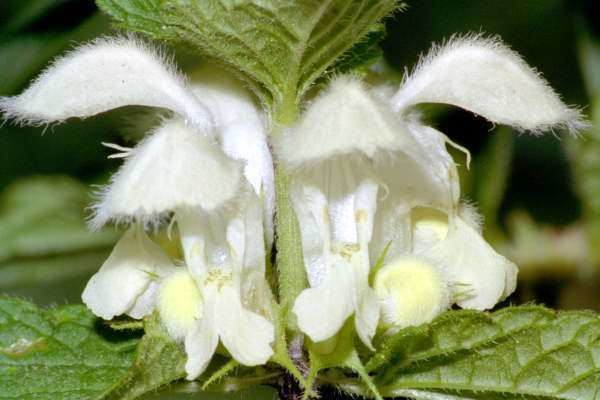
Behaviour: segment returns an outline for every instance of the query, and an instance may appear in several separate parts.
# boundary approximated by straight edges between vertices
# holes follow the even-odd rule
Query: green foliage
[[[40,309],[30,302],[14,298],[0,297],[0,399],[47,400],[103,399],[107,392],[127,375],[134,359],[136,340],[115,333],[98,325],[96,318],[86,307],[79,305],[63,306],[48,310]]]
[[[378,400],[383,399],[378,389],[373,381],[359,356],[355,343],[354,319],[350,318],[338,334],[329,340],[323,343],[308,343],[308,348],[310,360],[310,368],[307,379],[307,388],[312,389],[313,383],[317,378],[318,373],[322,370],[330,368],[346,368],[357,374],[361,382],[367,387],[367,391],[366,395],[375,397]],[[305,397],[313,394],[311,390],[307,390]]]
[[[379,45],[380,41],[385,37],[386,32],[384,24],[380,23],[373,26],[373,28],[365,35],[364,39],[355,44],[338,59],[328,72],[327,76],[331,75],[349,73],[366,73],[369,68],[383,57],[383,53]]]
[[[161,325],[156,313],[145,321],[145,333],[139,344],[133,368],[125,380],[105,397],[108,400],[130,400],[157,389],[174,381],[181,379],[186,376],[185,369],[186,356],[181,346],[172,340]]]
[[[479,399],[510,398],[537,398],[587,400],[600,399],[600,316],[590,312],[555,312],[540,306],[508,307],[493,313],[470,311],[449,311],[428,325],[406,329],[383,341],[379,350],[367,364],[369,371],[377,373],[376,383],[383,395],[390,396],[408,395],[420,399],[444,399],[443,395],[454,395],[458,398]]]
[[[241,1],[237,0],[218,1],[214,0],[96,0],[99,7],[117,20],[122,27],[147,34],[155,38],[169,40],[180,40],[200,50],[207,56],[230,67],[233,71],[239,73],[270,108],[277,123],[287,124],[296,118],[300,101],[311,85],[327,71],[345,51],[349,49],[359,40],[370,34],[363,46],[354,49],[354,56],[350,55],[344,63],[339,65],[342,70],[363,62],[354,57],[358,54],[371,59],[373,38],[378,38],[372,26],[398,6],[396,0],[312,0],[300,1],[284,0],[269,2],[254,0]]]

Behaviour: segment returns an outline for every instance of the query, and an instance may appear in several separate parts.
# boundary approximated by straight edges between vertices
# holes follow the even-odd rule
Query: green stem
[[[287,310],[292,306],[294,301],[301,291],[307,287],[307,280],[304,268],[303,258],[301,246],[300,228],[289,197],[289,190],[290,178],[281,165],[276,168],[276,195],[277,199],[276,230],[277,265],[279,281],[279,298],[282,309]],[[298,330],[294,321],[288,320],[288,328],[294,330]]]

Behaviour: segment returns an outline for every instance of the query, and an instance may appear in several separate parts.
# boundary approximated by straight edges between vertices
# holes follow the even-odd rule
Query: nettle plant
[[[563,399],[599,399],[600,378],[600,318],[589,312],[555,312],[539,306],[512,306],[489,312],[516,289],[518,268],[482,239],[482,222],[474,206],[461,200],[457,167],[446,147],[451,146],[470,154],[420,118],[419,104],[442,103],[464,108],[491,121],[535,134],[564,128],[576,134],[585,124],[579,111],[565,106],[540,75],[498,39],[477,35],[457,36],[430,50],[400,85],[368,85],[364,78],[369,65],[377,58],[376,41],[381,35],[380,20],[401,6],[392,0],[269,1],[97,0],[100,7],[126,28],[156,39],[183,42],[220,66],[193,71],[185,79],[150,40],[132,36],[104,38],[78,48],[56,61],[20,95],[0,100],[5,118],[23,124],[46,125],[94,115],[129,104],[168,110],[160,122],[133,148],[107,144],[124,163],[92,205],[91,227],[96,229],[113,222],[125,232],[104,264],[88,283],[81,298],[89,310],[119,333],[112,338],[83,307],[71,306],[43,312],[22,301],[4,298],[4,309],[18,309],[11,321],[13,343],[1,352],[14,366],[2,370],[12,383],[23,374],[49,374],[55,391],[44,391],[43,383],[5,386],[6,395],[56,399],[56,387],[62,387],[60,398],[131,399],[177,380],[201,381],[200,389],[232,391],[258,384],[275,385],[281,398],[318,397],[328,386],[356,396],[428,399],[550,398]],[[56,374],[53,362],[68,356],[76,374]],[[39,368],[29,369],[32,356]]]

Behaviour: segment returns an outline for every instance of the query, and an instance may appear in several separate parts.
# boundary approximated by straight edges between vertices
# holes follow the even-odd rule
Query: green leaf
[[[428,325],[403,330],[394,336],[384,340],[378,352],[367,365],[368,370],[377,373],[376,383],[384,396],[407,396],[410,391],[414,392],[410,397],[421,399],[445,399],[444,395],[454,395],[458,398],[483,399],[508,398],[589,400],[600,399],[600,316],[591,312],[574,311],[556,312],[540,306],[507,307],[494,313],[471,311],[449,311]]]
[[[154,391],[161,387],[186,376],[185,368],[186,356],[181,346],[172,340],[162,326],[156,313],[145,321],[145,334],[139,344],[135,361],[129,376],[117,387],[106,396],[106,400],[129,400],[137,398],[143,394]]]
[[[43,310],[28,301],[2,296],[0,300],[0,399],[72,400],[87,399],[102,399],[111,388],[125,377],[130,369],[134,359],[136,340],[127,335],[117,334],[97,324],[97,318],[83,306],[72,305]]]
[[[354,324],[354,319],[350,318],[336,336],[324,342],[318,343],[309,342],[307,346],[310,358],[310,367],[307,379],[307,387],[311,389],[306,391],[305,398],[313,395],[312,390],[313,384],[318,378],[318,373],[322,370],[330,368],[348,368],[357,374],[360,380],[367,388],[367,395],[372,396],[379,400],[383,399],[359,356],[354,339],[355,335]]]
[[[270,106],[277,123],[288,124],[296,118],[301,98],[316,80],[324,74],[344,52],[373,31],[375,24],[397,7],[397,0],[284,0],[268,2],[253,0],[96,0],[99,7],[117,20],[121,27],[148,34],[157,39],[179,40],[199,49],[207,56],[230,67],[233,71],[239,73],[262,98],[264,103]],[[370,54],[371,45],[368,52],[360,51],[361,55]],[[351,65],[358,63],[352,60]]]
[[[341,56],[329,70],[326,76],[349,73],[357,73],[362,74],[366,73],[369,68],[383,57],[383,52],[379,46],[379,42],[385,37],[386,32],[384,24],[380,23],[375,25],[365,36],[361,41],[355,44]]]

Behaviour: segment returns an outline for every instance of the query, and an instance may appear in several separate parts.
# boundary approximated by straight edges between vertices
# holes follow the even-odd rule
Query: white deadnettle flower
[[[484,241],[472,220],[459,211],[459,185],[456,167],[446,149],[446,143],[454,144],[440,132],[422,124],[413,107],[424,102],[448,103],[468,109],[496,122],[535,132],[562,127],[575,131],[585,125],[578,111],[565,106],[547,84],[514,53],[497,41],[475,36],[455,39],[424,57],[410,77],[406,79],[395,94],[387,88],[368,90],[354,78],[338,77],[308,108],[298,124],[286,133],[279,146],[280,156],[292,169],[291,198],[300,223],[304,259],[310,285],[298,298],[294,307],[300,328],[315,341],[327,340],[340,329],[345,319],[354,313],[357,333],[368,346],[378,320],[378,308],[368,284],[370,267],[389,242],[389,265],[381,269],[374,282],[409,278],[419,282],[429,275],[431,292],[440,291],[427,299],[431,304],[426,320],[432,318],[454,302],[466,308],[489,309],[515,289],[517,269],[515,265],[498,254]],[[407,290],[405,283],[393,281],[384,289],[379,285],[384,325],[406,326],[426,321],[418,318],[419,308],[403,309],[406,305],[418,305],[422,298],[403,300],[390,307],[389,299],[424,295],[425,291]],[[420,209],[430,210],[436,218],[420,215]],[[418,272],[418,264],[428,271]]]
[[[124,105],[144,105],[166,108],[175,113],[132,150],[110,145],[124,152],[114,156],[126,159],[95,206],[92,226],[99,227],[110,221],[133,223],[100,270],[90,281],[83,294],[84,301],[97,315],[108,319],[123,313],[139,319],[157,308],[170,336],[184,342],[188,357],[186,368],[190,380],[203,372],[215,351],[219,338],[234,358],[244,365],[264,364],[273,353],[274,327],[269,320],[271,295],[264,275],[265,252],[262,204],[257,195],[272,192],[272,165],[268,165],[265,126],[248,99],[231,91],[220,94],[214,89],[208,102],[200,101],[202,85],[191,90],[161,58],[136,41],[124,40],[101,40],[77,50],[54,64],[20,96],[2,99],[0,105],[6,116],[30,123],[48,123],[74,117],[86,117]],[[166,255],[142,232],[144,227],[172,214],[178,225],[188,268],[175,267]],[[260,162],[254,162],[237,141],[242,141],[259,154]],[[228,104],[235,108],[235,118],[223,112]]]
[[[421,204],[420,198],[428,198],[432,205],[441,206],[452,203],[450,182],[441,163],[431,157],[412,136],[400,133],[405,130],[402,122],[391,112],[381,112],[388,107],[378,97],[368,92],[361,82],[349,77],[341,77],[334,81],[327,90],[310,105],[297,125],[284,134],[280,147],[280,156],[292,170],[290,195],[300,223],[304,260],[311,288],[302,292],[293,307],[300,327],[314,342],[321,342],[334,336],[350,315],[354,314],[356,329],[362,341],[369,347],[377,326],[379,311],[377,296],[368,283],[370,264],[391,239],[394,244],[394,252],[404,249],[404,237],[409,234],[402,222],[408,218],[411,206]],[[406,179],[396,180],[394,169],[406,171]],[[377,196],[381,193],[380,198],[386,198],[386,207],[379,207]],[[386,227],[382,224],[385,219],[390,223]]]

